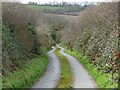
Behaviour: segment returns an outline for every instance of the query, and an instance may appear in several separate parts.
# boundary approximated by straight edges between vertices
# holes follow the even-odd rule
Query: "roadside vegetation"
[[[113,78],[112,74],[108,73],[104,73],[100,71],[99,71],[98,67],[96,67],[95,68],[94,63],[89,63],[89,60],[87,56],[85,56],[81,53],[75,52],[76,51],[71,51],[67,49],[65,51],[66,53],[71,55],[77,58],[80,62],[81,63],[82,63],[87,70],[94,79],[96,82],[99,88],[117,88],[117,83],[112,80],[112,76]]]
[[[61,32],[65,30],[65,29],[69,27],[69,22],[64,18],[63,17],[51,14],[45,14],[44,16],[44,13],[41,17],[43,18],[40,18],[42,24],[47,31],[48,35],[50,36],[52,40],[50,41],[52,41],[52,45],[56,45],[54,44],[59,43],[62,42],[60,40],[62,36]]]
[[[57,88],[71,88],[73,83],[72,78],[72,74],[71,70],[72,72],[70,65],[67,61],[67,58],[59,53],[60,49],[61,48],[57,48],[55,52],[55,53],[59,59],[61,64],[61,78],[57,86]]]
[[[82,52],[84,55],[88,57],[89,63],[94,63],[94,66],[97,67],[100,72],[110,74],[113,76],[108,78],[108,79],[111,83],[111,80],[115,83],[119,84],[120,82],[119,80],[120,76],[119,74],[120,70],[119,65],[120,67],[120,53],[118,47],[119,40],[118,23],[118,3],[113,2],[111,3],[101,3],[95,6],[88,8],[87,8],[80,12],[80,13],[77,20],[76,19],[76,24],[74,21],[71,27],[63,33],[61,40],[62,44],[67,48],[73,51],[80,53]]]
[[[45,30],[43,33],[38,33],[39,30],[39,32],[42,30],[39,28],[37,28],[40,23],[37,21],[40,20],[38,16],[38,12],[35,11],[27,8],[19,3],[15,3],[5,2],[6,3],[2,3],[2,24],[3,22],[2,29],[2,63],[3,67],[2,68],[2,80],[3,88],[17,88],[30,87],[44,72],[46,68],[48,63],[47,52],[50,48],[52,44],[51,43],[49,37],[48,35],[47,37],[47,33]],[[39,35],[43,37],[40,38],[38,37]],[[46,43],[43,42],[45,41]]]
[[[79,8],[80,12],[76,19],[70,18],[65,18],[58,15],[59,14],[65,14],[65,12],[77,11],[76,9],[77,5],[73,8],[72,6],[66,5],[62,7],[58,6],[50,6],[45,5],[41,6],[35,5],[22,5],[19,3],[9,3],[5,2],[7,3],[2,3],[2,24],[3,22],[2,29],[2,61],[3,69],[2,67],[3,83],[3,87],[24,87],[31,86],[33,82],[37,80],[38,76],[42,74],[47,66],[48,61],[46,60],[48,59],[46,55],[47,50],[51,49],[51,46],[60,43],[67,48],[66,52],[71,55],[78,58],[84,65],[96,81],[100,88],[105,88],[103,87],[109,88],[120,87],[120,67],[119,69],[120,63],[120,53],[118,49],[119,38],[120,38],[118,30],[118,4],[114,2],[110,3],[101,3],[94,5],[87,6],[85,5],[81,8]],[[58,87],[67,87],[67,88],[71,87],[72,82],[70,68],[67,61],[66,62],[66,57],[62,56],[59,52],[59,48],[55,52],[60,59],[62,64],[62,69],[63,75]],[[30,71],[34,71],[33,75]],[[67,15],[64,16],[68,17]],[[22,80],[19,82],[17,81]],[[46,64],[44,65],[41,64]],[[29,76],[30,73],[30,78]]]
[[[2,36],[3,34],[2,43],[3,41],[2,46],[3,46],[2,51],[2,60],[3,66],[2,70],[3,84],[3,88],[22,88],[26,86],[26,87],[32,85],[35,80],[37,80],[39,76],[40,77],[47,66],[48,61],[46,60],[49,58],[43,58],[46,57],[46,52],[51,49],[51,46],[56,44],[55,43],[59,41],[60,42],[57,36],[59,31],[65,28],[66,28],[66,24],[63,18],[58,18],[57,16],[53,17],[48,15],[45,15],[37,10],[33,10],[19,3],[10,3],[4,2],[6,3],[2,3],[3,8],[1,9],[3,10],[2,14],[3,18],[2,23],[3,23],[2,28]],[[35,64],[38,62],[36,61],[40,61],[38,63],[37,65],[41,65],[40,66],[34,67],[34,62]],[[31,71],[36,71],[32,76],[32,73],[33,72],[29,73]],[[29,74],[30,74],[30,78],[25,76]],[[54,35],[50,32],[54,32],[55,33]],[[28,64],[29,63],[32,65],[27,66]],[[54,37],[55,35],[55,39]]]
[[[2,37],[3,35],[2,42],[3,42],[2,45],[3,46],[2,50],[3,68],[2,72],[4,76],[6,76],[8,75],[19,68],[23,67],[21,66],[27,63],[26,62],[35,57],[36,54],[38,54],[39,45],[38,44],[35,31],[35,24],[34,13],[32,16],[32,11],[28,10],[20,5],[19,3],[3,3],[3,7],[2,10],[3,10],[2,14],[3,18],[2,23],[3,21],[2,32]],[[25,15],[28,13],[30,13],[30,15],[28,16]],[[16,9],[17,7],[17,11]]]
[[[47,54],[45,55],[41,57],[42,56],[37,56],[37,57],[31,60],[25,64],[22,68],[15,71],[8,76],[2,78],[3,80],[3,87],[6,88],[28,88],[33,86],[36,81],[37,83],[37,79],[38,81],[41,75],[42,76],[46,69],[46,67],[48,64],[48,58]]]

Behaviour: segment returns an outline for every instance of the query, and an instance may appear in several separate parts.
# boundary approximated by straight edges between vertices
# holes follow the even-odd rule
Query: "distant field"
[[[64,9],[64,7],[60,7],[52,6],[42,6],[30,5],[26,5],[27,7],[37,10],[41,10],[41,11],[45,10],[54,11]]]
[[[78,16],[80,11],[81,9],[82,11],[82,7],[78,6],[46,6],[32,5],[26,5],[27,7],[32,9],[35,10],[43,11],[45,13],[60,14],[65,15],[69,15]]]

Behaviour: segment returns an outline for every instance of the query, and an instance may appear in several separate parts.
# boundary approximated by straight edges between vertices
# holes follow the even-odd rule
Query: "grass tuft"
[[[92,77],[93,77],[97,84],[99,88],[117,88],[117,84],[112,82],[112,80],[110,80],[112,76],[112,75],[108,73],[104,73],[98,70],[97,67],[96,68],[93,64],[89,63],[89,58],[88,60],[87,56],[83,56],[83,55],[75,51],[65,50],[66,53],[71,55],[75,57],[77,57],[77,58],[84,66],[88,71]]]
[[[59,53],[59,49],[60,51],[59,47],[55,52],[55,53],[59,59],[61,63],[61,69],[62,67],[61,74],[61,78],[59,83],[57,87],[58,88],[71,88],[72,86],[72,74],[70,66],[68,62],[67,63],[67,58]]]
[[[44,72],[48,64],[48,56],[46,55],[43,57],[39,56],[30,61],[21,69],[17,71],[16,71],[8,76],[4,77],[3,77],[2,81],[3,79],[3,88],[30,88],[34,83],[35,82],[37,81]]]

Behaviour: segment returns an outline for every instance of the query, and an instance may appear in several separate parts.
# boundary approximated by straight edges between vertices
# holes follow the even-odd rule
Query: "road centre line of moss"
[[[72,70],[74,83],[73,84],[73,88],[97,88],[97,85],[92,77],[87,71],[83,65],[75,58],[68,54],[64,53],[64,48],[63,48],[58,45],[57,47],[61,48],[60,53],[61,54],[66,57],[68,61],[70,64]]]
[[[59,53],[60,48],[57,48],[55,51],[55,53],[59,59],[61,64],[61,78],[57,86],[57,88],[68,88],[72,87],[72,82],[73,84],[72,77],[72,71],[70,65],[67,60],[67,58]]]

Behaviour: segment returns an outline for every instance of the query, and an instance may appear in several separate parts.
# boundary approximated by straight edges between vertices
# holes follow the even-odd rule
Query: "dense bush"
[[[109,73],[105,73],[103,72],[98,70],[96,66],[94,66],[94,63],[91,63],[90,65],[89,60],[87,56],[85,56],[79,52],[67,50],[66,48],[65,52],[77,58],[80,62],[80,64],[81,62],[88,71],[92,77],[93,77],[97,84],[99,88],[111,88],[109,87],[114,88],[112,87],[117,88],[117,83],[116,82],[112,83],[114,82],[110,79],[112,76],[113,75]]]
[[[17,34],[16,35],[18,39],[21,43],[24,48],[27,52],[31,52],[32,48],[33,50],[34,38],[31,36],[30,29],[28,33],[29,25],[29,23],[32,23],[35,28],[36,18],[34,12],[31,10],[26,8],[18,3],[3,3],[2,6],[2,16],[4,25],[10,29],[11,33]]]
[[[13,72],[16,70],[20,68],[26,64],[29,60],[33,58],[37,55],[42,55],[47,50],[43,50],[42,45],[43,47],[44,45],[45,49],[50,48],[51,45],[49,40],[47,39],[50,38],[46,36],[46,32],[45,30],[43,34],[42,32],[36,33],[40,30],[37,27],[39,23],[39,19],[38,15],[40,14],[38,11],[32,10],[23,5],[22,5],[19,3],[8,3],[6,2],[2,3],[2,20],[3,24],[2,29],[2,36],[3,34],[2,43],[3,49],[2,47],[3,54],[2,52],[3,70],[3,75],[7,75],[11,73],[9,72]],[[38,38],[38,36],[43,36],[45,37]],[[46,40],[47,44],[44,43],[44,40]],[[47,45],[49,47],[46,47]]]
[[[42,24],[43,22],[43,26],[46,26],[49,34],[52,38],[53,42],[53,46],[55,43],[60,43],[60,39],[62,35],[61,36],[60,32],[65,30],[68,26],[68,24],[67,20],[66,20],[62,17],[57,15],[51,14],[46,15],[45,13],[44,17],[43,15],[41,19],[40,18],[41,22]]]
[[[76,50],[85,54],[89,57],[89,62],[94,64],[100,70],[105,73],[109,73],[113,75],[114,76],[110,79],[115,81],[112,82],[118,82],[119,74],[118,75],[120,62],[120,57],[118,60],[116,56],[116,55],[118,47],[118,8],[118,4],[116,3],[101,3],[97,5],[89,8],[87,8],[81,12],[80,13],[78,22],[76,24],[78,25],[74,25],[71,29],[71,31],[64,35],[62,39],[63,43],[69,48],[73,50]],[[64,37],[68,34],[71,37]]]
[[[2,34],[3,38],[2,39],[3,45],[2,51],[3,51],[2,55],[3,65],[3,75],[5,75],[9,74],[9,73],[14,71],[18,68],[19,68],[23,65],[30,59],[33,57],[34,53],[32,55],[32,51],[34,48],[35,41],[34,43],[35,38],[33,37],[31,32],[30,31],[28,26],[28,22],[35,23],[35,21],[36,20],[32,21],[34,18],[31,16],[27,16],[27,13],[32,13],[32,12],[28,10],[23,7],[18,3],[3,3],[2,6],[2,15],[3,21]]]

